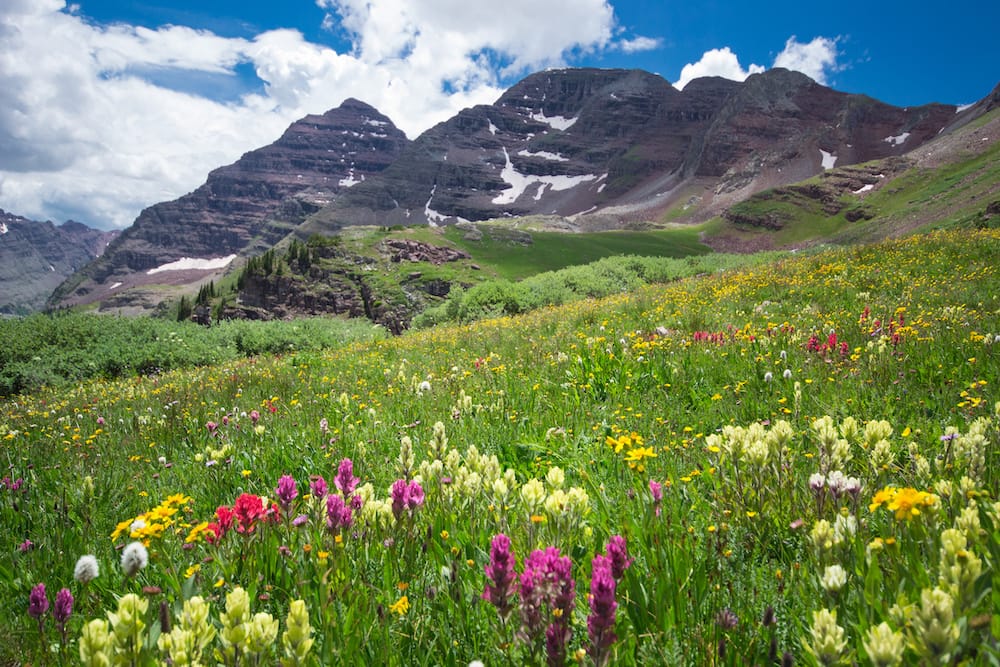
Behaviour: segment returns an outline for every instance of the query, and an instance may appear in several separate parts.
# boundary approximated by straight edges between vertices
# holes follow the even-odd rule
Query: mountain
[[[292,125],[280,140],[210,174],[206,185],[180,199],[150,207],[109,248],[107,253],[58,287],[49,305],[99,303],[102,309],[147,310],[222,275],[237,256],[253,257],[276,245],[365,228],[460,228],[471,236],[482,234],[482,221],[542,219],[549,228],[572,232],[660,226],[665,223],[702,223],[719,217],[754,195],[872,160],[899,160],[973,122],[996,105],[997,91],[969,110],[939,103],[901,109],[865,96],[832,90],[797,72],[774,69],[739,82],[718,78],[698,78],[679,91],[661,77],[638,70],[562,69],[534,73],[512,87],[493,104],[468,108],[410,141],[375,109],[353,99],[321,116],[310,116]],[[236,311],[252,317],[322,311],[334,302],[333,312],[362,312],[378,321],[399,322],[429,294],[439,296],[456,280],[453,270],[424,271],[420,262],[410,272],[423,276],[401,289],[373,290],[373,277],[393,262],[394,250],[381,241],[374,253],[324,247],[322,260],[335,262],[321,271],[313,265],[301,281],[253,282],[253,291],[238,296],[254,309]],[[740,250],[738,235],[716,236],[719,247]],[[433,248],[442,245],[444,235],[419,238]],[[305,310],[276,307],[282,299],[291,299]],[[454,266],[477,264],[467,257]],[[326,282],[318,296],[315,281]],[[380,308],[392,315],[372,316]]]
[[[302,220],[348,188],[376,174],[393,162],[408,142],[403,132],[377,110],[358,100],[350,99],[322,115],[310,115],[292,124],[278,140],[268,146],[246,153],[236,163],[211,171],[205,184],[181,198],[149,207],[108,248],[104,255],[57,288],[48,303],[61,306],[100,302],[103,308],[153,307],[165,297],[160,285],[194,285],[219,275],[236,256],[259,254],[283,238]]]
[[[828,167],[902,154],[932,138],[955,117],[956,107],[937,104],[901,109],[864,96],[834,91],[797,72],[774,68],[740,83],[718,78],[696,79],[679,92],[659,76],[635,70],[568,69],[535,73],[508,90],[495,104],[470,108],[419,136],[385,172],[340,197],[308,220],[299,233],[328,232],[356,224],[442,224],[531,215],[608,218],[612,222],[655,218],[681,200],[691,203],[704,220],[756,191],[813,176]]]
[[[102,254],[109,243],[119,233],[96,230],[76,221],[68,221],[58,226],[49,221],[41,222],[8,213],[0,209],[0,284],[3,288],[0,298],[0,313],[22,315],[41,308],[55,287],[89,262]]]

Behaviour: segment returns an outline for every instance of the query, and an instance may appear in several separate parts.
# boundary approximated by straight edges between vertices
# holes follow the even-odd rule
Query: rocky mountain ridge
[[[50,221],[35,221],[0,210],[0,285],[4,286],[0,294],[0,315],[22,315],[40,309],[54,289],[67,278],[103,253],[110,242],[118,235],[118,231],[108,232],[94,229],[73,220],[57,226]]]
[[[636,70],[563,69],[534,73],[509,89],[493,104],[468,108],[410,141],[374,108],[352,99],[325,114],[297,121],[274,145],[250,152],[233,165],[212,172],[205,185],[183,198],[151,207],[104,254],[58,288],[49,301],[51,306],[99,303],[101,308],[151,309],[164,299],[186,292],[280,242],[334,234],[353,226],[440,226],[523,216],[546,216],[565,221],[564,229],[621,229],[637,223],[704,222],[761,190],[795,183],[834,167],[903,155],[986,110],[987,100],[966,111],[941,103],[902,109],[867,97],[832,90],[799,73],[776,69],[736,82],[719,78],[698,78],[679,91],[659,76]]]
[[[419,136],[380,177],[347,192],[308,220],[300,231],[327,233],[355,224],[445,224],[524,215],[607,216],[618,219],[655,218],[682,198],[696,192],[702,219],[716,215],[727,206],[765,188],[802,180],[832,166],[903,154],[930,139],[955,118],[957,107],[937,104],[901,109],[865,96],[836,92],[796,72],[778,69],[751,76],[743,83],[717,78],[696,79],[679,92],[661,77],[641,71],[572,69],[535,73],[508,90],[494,105],[470,108]]]
[[[216,277],[237,255],[256,255],[274,245],[305,219],[343,191],[389,166],[408,142],[403,132],[377,110],[358,100],[350,99],[322,115],[310,115],[292,124],[278,140],[268,146],[248,152],[236,162],[210,172],[205,184],[181,198],[149,207],[111,244],[106,253],[56,290],[49,305],[73,305],[104,301],[116,309],[134,302],[153,307],[160,297],[150,286],[165,284],[191,285]],[[183,268],[155,270],[186,259],[218,259],[209,269]],[[123,299],[117,295],[129,291],[133,294]]]

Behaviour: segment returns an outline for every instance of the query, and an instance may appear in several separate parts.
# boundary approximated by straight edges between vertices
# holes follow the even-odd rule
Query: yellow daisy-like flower
[[[176,507],[192,502],[192,498],[181,493],[177,493],[169,496],[163,501],[162,505]]]
[[[112,541],[116,540],[128,530],[134,521],[134,519],[128,519],[118,523],[115,529],[112,533],[110,537]]]
[[[651,446],[645,447],[636,447],[631,449],[626,453],[625,460],[627,462],[639,462],[644,458],[656,458],[657,454]]]
[[[408,596],[404,595],[389,607],[389,612],[404,616],[408,611],[410,606]]]
[[[875,494],[869,506],[870,511],[874,511],[884,505],[886,509],[893,512],[897,521],[909,521],[919,516],[922,508],[934,507],[940,499],[934,494],[917,490],[911,487],[898,488],[894,487],[886,487]]]
[[[212,533],[214,537],[214,531],[210,530],[208,522],[202,522],[193,527],[185,539],[185,543],[192,543],[203,539],[206,533]]]

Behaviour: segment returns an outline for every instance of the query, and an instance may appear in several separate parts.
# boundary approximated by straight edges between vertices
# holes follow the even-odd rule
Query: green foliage
[[[535,275],[516,283],[500,279],[480,283],[465,290],[452,290],[444,303],[426,310],[413,319],[413,328],[425,328],[449,321],[468,322],[483,318],[527,312],[542,307],[559,305],[586,298],[596,298],[632,291],[644,285],[664,283],[699,274],[720,271],[739,266],[749,266],[773,260],[780,255],[774,254],[741,255],[719,254],[691,256],[682,259],[632,256],[605,258],[589,264]]]
[[[36,314],[25,319],[0,319],[0,338],[5,342],[0,348],[0,394],[5,396],[38,390],[44,386],[62,386],[93,378],[112,379],[217,363],[243,356],[299,350],[316,350],[384,336],[385,332],[366,321],[352,321],[335,318],[313,318],[290,322],[257,322],[235,321],[208,328],[190,322],[190,305],[183,298],[181,306],[187,309],[187,317],[175,322],[150,318],[125,318],[76,313]]]
[[[460,229],[451,226],[444,231],[446,238],[470,254],[475,262],[509,280],[519,280],[536,274],[594,262],[603,258],[626,255],[678,258],[708,254],[712,251],[699,240],[699,229],[691,227],[661,231],[624,231],[585,233],[574,233],[512,230],[499,223],[483,223],[479,226],[483,233],[481,240],[475,241],[468,240]]]

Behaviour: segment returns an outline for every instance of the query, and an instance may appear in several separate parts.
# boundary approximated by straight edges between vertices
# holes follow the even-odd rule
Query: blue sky
[[[203,183],[207,172],[275,139],[288,124],[308,113],[322,113],[351,95],[375,105],[412,137],[466,106],[494,101],[502,90],[531,71],[553,66],[639,67],[659,74],[680,88],[694,76],[712,74],[737,79],[774,66],[795,68],[838,90],[867,94],[900,107],[936,101],[963,105],[981,99],[1000,81],[999,4],[960,0],[933,9],[902,2],[769,3],[765,6],[736,1],[664,2],[637,0],[285,0],[281,2],[236,2],[232,0],[76,0],[3,0],[0,4],[0,84],[7,101],[0,105],[0,209],[38,219],[75,219],[103,228],[126,227],[143,207],[182,195]]]

